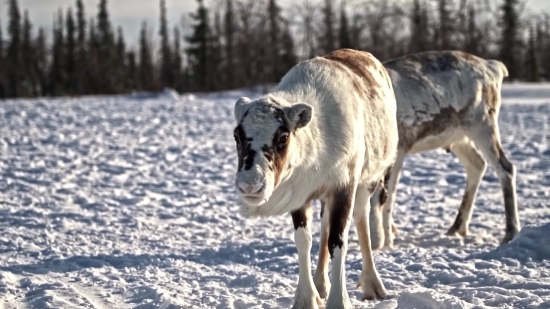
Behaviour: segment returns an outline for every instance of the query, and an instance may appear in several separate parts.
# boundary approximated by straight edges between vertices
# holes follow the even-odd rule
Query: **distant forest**
[[[22,12],[16,0],[8,0],[7,32],[3,32],[0,19],[0,98],[127,93],[133,91],[157,91],[167,87],[183,92],[210,92],[277,82],[298,61],[326,53],[339,48],[352,48],[372,52],[379,60],[386,60],[409,53],[432,50],[460,49],[482,57],[499,59],[507,65],[511,80],[539,81],[550,78],[550,17],[547,13],[525,14],[525,2],[518,0],[501,0],[497,2],[485,0],[372,0],[367,1],[299,0],[283,10],[275,0],[215,0],[205,3],[199,0],[196,12],[182,16],[182,22],[169,26],[166,16],[165,0],[159,0],[160,12],[158,32],[152,32],[146,22],[142,23],[139,41],[136,48],[128,48],[122,27],[115,28],[110,20],[107,0],[99,0],[98,15],[90,19],[81,0],[76,0],[74,8],[59,9],[54,19],[52,34],[41,28],[34,30],[26,9]]]

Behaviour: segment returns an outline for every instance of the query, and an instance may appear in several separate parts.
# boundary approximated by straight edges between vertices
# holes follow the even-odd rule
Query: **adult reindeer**
[[[515,180],[516,176],[515,167],[507,157],[501,144],[498,123],[498,118],[501,102],[501,89],[503,78],[509,75],[503,62],[492,60],[486,60],[461,51],[433,51],[409,55],[385,62],[384,65],[391,78],[397,101],[397,118],[399,130],[399,147],[396,162],[385,178],[384,185],[378,188],[371,201],[371,205],[381,205],[372,207],[371,235],[373,249],[393,246],[395,228],[392,217],[392,207],[395,201],[396,189],[405,155],[418,153],[441,148],[454,153],[465,168],[467,179],[461,205],[453,225],[448,229],[447,234],[466,236],[476,195],[488,161],[496,172],[502,188],[506,219],[505,234],[502,243],[507,243],[515,237],[520,228],[516,197]]]

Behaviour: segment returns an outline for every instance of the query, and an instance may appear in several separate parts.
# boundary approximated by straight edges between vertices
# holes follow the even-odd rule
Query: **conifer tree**
[[[117,31],[116,54],[116,73],[115,88],[118,93],[125,91],[129,84],[128,77],[125,75],[127,74],[126,59],[127,54],[126,51],[126,46],[122,27],[118,27]]]
[[[99,67],[100,63],[99,58],[99,47],[100,43],[98,39],[97,30],[95,21],[92,17],[88,23],[88,36],[86,58],[86,92],[84,92],[88,94],[99,93],[103,93],[100,87],[100,83],[101,75]]]
[[[540,46],[542,53],[541,61],[543,66],[544,76],[546,80],[550,80],[550,15],[546,14],[544,18],[544,43]]]
[[[507,67],[509,74],[509,78],[512,80],[519,78],[519,68],[518,64],[519,50],[518,51],[519,44],[519,16],[518,12],[519,0],[504,0],[501,7],[502,13],[501,23],[502,29],[500,49],[500,58]]]
[[[183,59],[182,59],[181,36],[180,29],[176,26],[174,29],[174,45],[172,49],[173,53],[172,65],[172,69],[174,80],[174,88],[178,91],[184,91],[183,81],[182,66]]]
[[[134,50],[130,50],[127,55],[127,62],[128,62],[127,66],[128,90],[133,91],[138,89],[139,87],[138,68],[136,60],[136,55]]]
[[[212,31],[212,35],[209,41],[210,45],[208,52],[208,68],[207,79],[208,81],[207,88],[210,91],[216,91],[224,89],[223,82],[222,72],[223,54],[221,41],[222,33],[220,15],[216,11],[214,19],[214,31]],[[260,79],[265,80],[265,63],[262,63],[262,67],[259,70],[259,75]],[[265,50],[262,54],[265,55]],[[261,50],[262,46],[259,47]]]
[[[24,13],[22,33],[22,44],[21,48],[22,52],[22,58],[23,82],[21,86],[21,95],[27,97],[36,95],[35,88],[36,90],[36,78],[34,70],[34,48],[32,40],[32,25],[29,18],[27,9]]]
[[[528,46],[527,50],[526,69],[527,70],[526,75],[528,81],[533,82],[540,82],[540,64],[537,52],[537,39],[535,27],[530,27],[529,30]]]
[[[6,68],[4,54],[4,40],[3,38],[2,23],[0,19],[0,99],[5,99],[6,97],[6,75],[5,77],[6,72]]]
[[[76,89],[77,93],[82,94],[86,91],[87,77],[87,72],[89,69],[88,57],[87,53],[86,40],[86,18],[84,5],[82,0],[77,0],[76,3],[77,13],[76,11],[77,25],[77,35],[78,39],[77,46],[77,61],[78,65],[76,68],[77,73],[76,84]]]
[[[4,55],[4,44],[3,33],[2,26],[2,22],[0,19],[0,59],[4,60],[3,59]]]
[[[165,0],[160,0],[160,29],[159,34],[161,38],[161,51],[160,53],[161,57],[160,80],[162,84],[166,87],[173,87],[173,73],[171,57],[170,42],[168,30],[168,24],[166,14],[166,5]]]
[[[69,8],[67,12],[66,23],[66,51],[65,56],[66,64],[65,62],[66,80],[66,86],[65,86],[67,93],[73,95],[77,93],[77,74],[76,70],[77,50],[76,32],[76,28],[74,20],[72,8]]]
[[[114,93],[115,71],[116,64],[114,62],[115,47],[114,44],[114,37],[109,16],[107,4],[107,0],[100,0],[97,21],[97,26],[98,54],[99,71],[102,76],[99,80],[99,85],[101,93]]]
[[[149,91],[153,89],[153,65],[152,56],[149,44],[149,39],[147,31],[147,23],[142,21],[142,27],[140,35],[140,50],[139,73],[140,89]]]
[[[199,5],[196,13],[191,13],[190,16],[194,22],[192,34],[186,38],[189,46],[187,50],[189,64],[189,68],[193,77],[194,84],[195,89],[201,91],[208,91],[208,73],[211,65],[209,60],[210,44],[212,35],[209,22],[208,11],[204,5],[202,0],[197,0]]]
[[[37,83],[38,89],[37,91],[38,95],[43,96],[47,94],[48,88],[48,83],[47,79],[48,73],[48,60],[47,62],[48,54],[48,48],[46,40],[46,33],[43,27],[39,28],[37,37],[34,44],[35,48],[35,71],[37,75]]]
[[[64,35],[63,18],[63,13],[60,8],[57,15],[57,18],[54,22],[54,34],[52,52],[52,63],[50,68],[49,77],[49,94],[56,96],[65,94],[65,87],[64,69],[65,59],[64,55],[65,45]]]
[[[8,31],[9,41],[6,53],[7,77],[7,97],[18,97],[21,92],[20,86],[23,73],[22,70],[21,34],[21,17],[17,0],[9,0],[8,14],[9,18],[8,23]]]

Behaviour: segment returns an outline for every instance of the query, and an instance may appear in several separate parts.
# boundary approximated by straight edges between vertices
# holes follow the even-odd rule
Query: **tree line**
[[[519,0],[501,0],[495,5],[486,0],[379,0],[361,1],[333,0],[302,0],[284,9],[274,0],[212,0],[207,4],[199,0],[197,11],[183,17],[180,24],[170,26],[167,20],[165,0],[159,0],[160,11],[158,33],[151,33],[149,24],[142,22],[137,48],[127,46],[122,27],[115,28],[110,19],[107,0],[99,0],[97,16],[89,18],[82,0],[75,0],[75,8],[60,9],[56,12],[50,39],[43,27],[34,31],[27,9],[21,13],[17,0],[8,0],[8,14],[6,39],[0,22],[0,98],[123,93],[134,91],[157,91],[165,87],[173,88],[179,92],[209,92],[278,82],[285,73],[300,60],[323,54],[339,48],[351,48],[369,51],[382,61],[410,53],[432,50],[460,49],[485,58],[499,59],[507,65],[512,80],[538,81],[550,78],[550,16],[544,13],[526,14],[524,3]]]

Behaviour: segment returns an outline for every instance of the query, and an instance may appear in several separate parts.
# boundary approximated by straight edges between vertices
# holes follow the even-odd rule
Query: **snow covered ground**
[[[241,93],[235,92],[205,96],[178,96],[167,92],[160,95],[136,95],[71,99],[0,101],[0,308],[164,308],[290,308],[297,281],[298,267],[290,215],[269,219],[245,220],[238,215],[232,184],[236,161],[233,130],[232,106]],[[517,189],[522,231],[515,241],[503,246],[497,245],[504,232],[504,216],[499,184],[492,169],[488,169],[481,186],[470,229],[472,235],[464,239],[444,236],[458,209],[465,181],[464,170],[453,155],[438,151],[408,157],[398,191],[395,219],[400,232],[394,250],[375,253],[376,265],[392,298],[384,301],[359,302],[361,292],[355,287],[362,267],[355,228],[351,227],[351,242],[347,262],[348,291],[356,308],[550,308],[550,84],[539,86],[517,84],[506,85],[500,119],[502,139],[506,150],[518,169]],[[313,257],[318,252],[319,218],[315,215]]]

